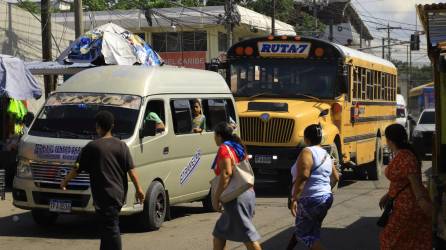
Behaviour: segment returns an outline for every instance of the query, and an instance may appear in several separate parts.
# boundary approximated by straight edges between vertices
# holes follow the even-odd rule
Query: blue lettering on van
[[[37,157],[41,159],[52,160],[68,160],[72,161],[76,160],[81,150],[81,147],[76,146],[54,145],[50,145],[36,144],[34,148],[34,153]]]
[[[199,148],[194,155],[191,160],[188,164],[182,171],[180,175],[180,184],[182,185],[189,181],[192,175],[198,167],[201,161],[201,151]]]

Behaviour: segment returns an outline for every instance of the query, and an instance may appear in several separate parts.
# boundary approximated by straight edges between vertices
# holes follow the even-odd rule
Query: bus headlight
[[[16,176],[20,178],[28,178],[28,179],[32,178],[32,174],[30,164],[28,160],[21,160],[18,162]]]

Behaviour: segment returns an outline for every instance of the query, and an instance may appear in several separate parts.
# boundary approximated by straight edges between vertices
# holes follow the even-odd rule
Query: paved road
[[[327,249],[354,250],[371,250],[378,249],[378,239],[379,229],[374,225],[380,213],[377,204],[379,199],[388,187],[388,182],[383,178],[379,181],[356,180],[352,179],[345,181],[345,185],[336,192],[334,205],[327,216],[322,233],[322,240]],[[97,220],[92,216],[78,216],[70,215],[61,217],[55,226],[47,228],[42,228],[34,224],[29,212],[11,206],[11,194],[8,193],[6,201],[0,201],[0,248],[9,250],[22,249],[44,250],[59,249],[67,250],[72,249],[99,249]],[[121,217],[121,226],[124,249],[212,249],[211,233],[213,226],[219,215],[215,213],[205,213],[201,207],[201,203],[192,203],[172,208],[173,219],[164,223],[162,228],[158,231],[150,232],[142,232],[134,227],[135,217]],[[286,188],[278,186],[261,186],[256,188],[257,196],[257,203],[255,224],[262,236],[262,245],[264,249],[284,249],[292,231],[293,220],[286,206]],[[230,243],[228,249],[245,249],[240,244]],[[12,219],[15,214],[21,219],[16,223]],[[426,169],[431,164],[425,164]]]

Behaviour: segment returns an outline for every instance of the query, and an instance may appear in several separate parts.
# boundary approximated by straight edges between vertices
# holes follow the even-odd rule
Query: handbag
[[[254,173],[250,164],[246,158],[238,163],[237,163],[230,148],[226,145],[225,145],[229,153],[234,167],[233,169],[231,178],[229,183],[225,190],[221,193],[220,200],[221,202],[226,203],[235,199],[241,194],[254,186]],[[221,175],[214,177],[211,181],[211,191],[212,197],[215,197],[215,193],[219,184]]]
[[[291,185],[289,189],[287,205],[290,210],[291,208],[291,199],[293,186],[295,185],[295,181],[292,181]],[[326,154],[320,164],[313,168],[312,168],[310,172],[310,176],[312,175],[315,170],[316,170],[325,163],[325,161],[330,157],[328,156],[330,155]],[[330,180],[332,188],[333,188],[333,186],[331,178],[330,179]]]
[[[377,226],[381,227],[385,227],[387,224],[391,214],[392,214],[393,210],[394,202],[398,195],[410,185],[410,184],[411,183],[407,184],[396,194],[396,196],[392,198],[393,197],[388,198],[384,207],[384,210],[381,216],[378,220],[377,222]]]

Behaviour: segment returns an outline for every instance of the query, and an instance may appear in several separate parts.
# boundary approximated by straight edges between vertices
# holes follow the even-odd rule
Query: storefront
[[[85,28],[90,30],[93,19],[94,27],[110,22],[115,23],[137,34],[151,45],[156,52],[162,57],[166,64],[193,68],[204,69],[205,64],[216,58],[222,58],[228,48],[228,38],[223,20],[225,13],[224,6],[205,6],[207,7],[184,8],[174,8],[152,9],[150,14],[151,26],[143,10],[121,10],[98,12],[84,12]],[[271,18],[243,7],[236,6],[234,15],[238,21],[233,30],[233,42],[253,37],[271,34]],[[277,20],[275,25],[277,35],[296,35],[293,26]],[[66,24],[69,28],[74,28],[74,18],[72,13],[55,14],[55,22],[59,24]]]

